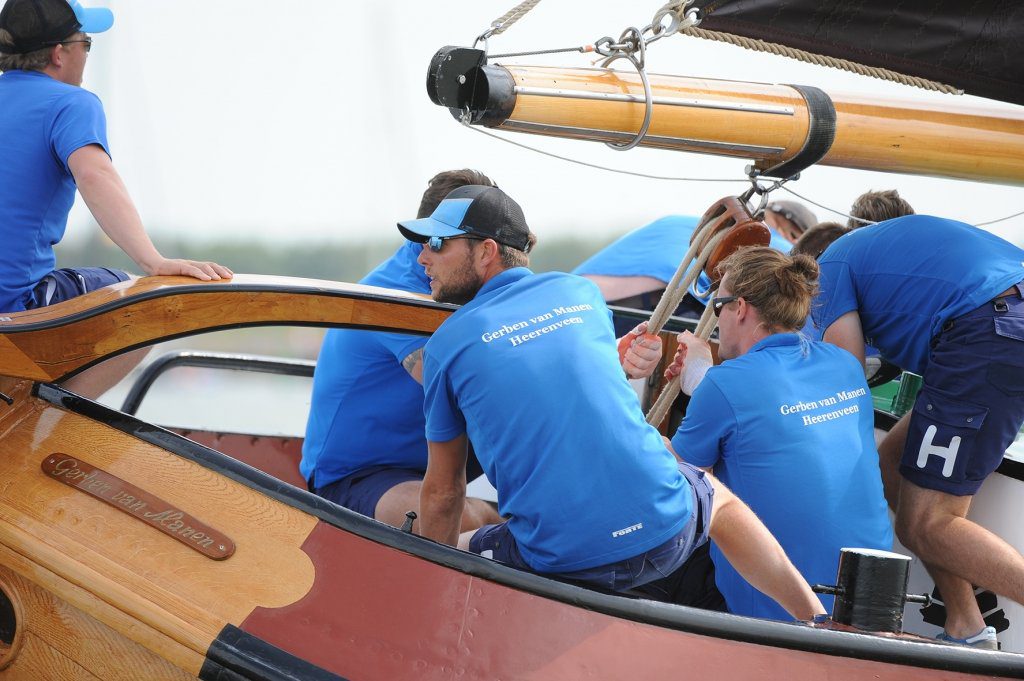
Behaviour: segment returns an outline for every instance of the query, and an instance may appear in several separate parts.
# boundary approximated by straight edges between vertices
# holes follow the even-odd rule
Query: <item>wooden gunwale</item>
[[[836,132],[833,146],[819,163],[842,167],[1019,185],[1024,184],[1024,107],[984,109],[954,102],[938,104],[894,99],[883,103],[860,95],[828,92],[836,110]],[[790,86],[649,74],[655,103],[647,140],[641,146],[752,159],[759,168],[765,168],[797,155],[807,135],[809,119],[805,100]],[[513,83],[514,106],[503,122],[486,122],[500,129],[576,139],[619,142],[631,140],[644,119],[644,92],[638,74],[604,69],[508,66],[483,69],[506,69]],[[490,86],[497,88],[504,78],[493,81]]]
[[[405,332],[430,334],[454,308],[398,292],[373,287],[241,274],[229,282],[201,282],[184,278],[151,277],[124,283],[41,310],[11,314],[0,320],[0,375],[46,382],[64,379],[108,357],[164,340],[206,331],[261,325],[338,325],[366,329],[402,328]]]

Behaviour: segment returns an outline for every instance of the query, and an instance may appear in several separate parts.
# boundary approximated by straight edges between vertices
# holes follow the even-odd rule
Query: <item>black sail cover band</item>
[[[797,154],[788,160],[760,172],[761,176],[783,179],[789,179],[824,158],[834,142],[836,130],[836,112],[832,101],[828,94],[816,87],[790,84],[786,85],[798,91],[806,102],[809,117],[808,130],[803,146]]]

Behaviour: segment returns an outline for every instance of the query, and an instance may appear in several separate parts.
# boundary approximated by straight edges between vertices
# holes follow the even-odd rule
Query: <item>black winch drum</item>
[[[840,556],[832,618],[836,622],[871,631],[902,633],[904,607],[908,599],[907,588],[912,557],[888,551],[858,548],[842,548]]]

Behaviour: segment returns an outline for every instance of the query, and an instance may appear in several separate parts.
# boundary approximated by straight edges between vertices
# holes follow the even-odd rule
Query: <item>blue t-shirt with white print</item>
[[[760,341],[746,353],[710,369],[693,394],[684,419],[671,443],[684,462],[710,469],[764,522],[808,583],[834,583],[841,547],[856,547],[891,550],[893,538],[882,487],[874,436],[873,403],[860,365],[850,353],[827,343],[809,342],[798,334],[775,334]],[[782,607],[747,583],[712,545],[717,585],[732,613],[783,620],[791,619]],[[831,610],[832,596],[819,596],[827,612]]]
[[[538,572],[567,572],[603,565],[639,555],[665,542],[681,531],[693,511],[693,493],[656,429],[646,423],[638,401],[619,363],[609,312],[596,286],[584,278],[562,273],[534,274],[525,268],[513,268],[490,279],[472,300],[454,313],[433,335],[424,349],[426,435],[429,441],[445,442],[467,433],[487,477],[497,490],[500,514],[509,518],[508,525],[526,562]]]

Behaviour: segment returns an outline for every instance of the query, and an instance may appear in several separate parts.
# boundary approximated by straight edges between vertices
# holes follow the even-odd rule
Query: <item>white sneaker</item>
[[[944,631],[936,636],[936,640],[968,646],[984,650],[999,650],[999,645],[997,637],[997,633],[994,627],[987,626],[975,635],[965,638],[955,638],[949,635]]]

